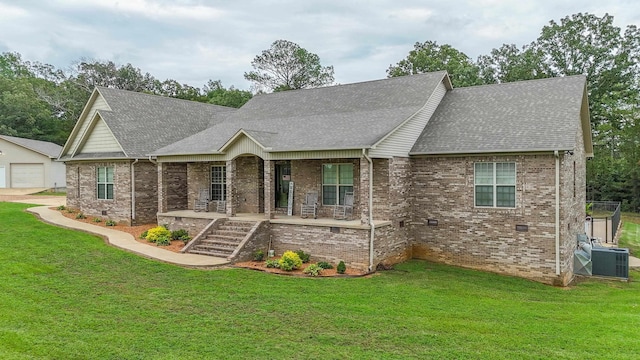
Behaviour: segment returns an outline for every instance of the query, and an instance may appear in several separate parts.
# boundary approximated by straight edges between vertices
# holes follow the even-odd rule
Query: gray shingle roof
[[[153,152],[154,155],[189,154],[215,153],[235,134],[242,129],[272,151],[297,151],[365,148],[374,144],[384,136],[423,107],[429,97],[446,75],[446,71],[313,89],[281,92],[256,96],[236,112],[228,116],[227,120],[189,138]]]
[[[109,127],[128,157],[143,157],[158,148],[168,145],[207,128],[211,125],[223,121],[224,115],[236,111],[236,109],[221,106],[135,92],[99,87],[98,91],[104,98],[112,111],[98,110],[99,114]]]
[[[50,158],[57,158],[61,151],[62,147],[54,143],[43,141],[35,140],[4,135],[0,135],[0,138],[26,148],[47,156]]]
[[[447,93],[412,149],[411,154],[478,153],[559,150],[569,150],[575,148],[575,137],[580,125],[580,112],[587,78],[583,76],[564,77],[454,89]]]

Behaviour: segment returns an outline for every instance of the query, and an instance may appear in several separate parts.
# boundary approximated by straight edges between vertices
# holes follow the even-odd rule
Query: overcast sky
[[[451,45],[474,59],[508,42],[520,46],[535,41],[544,25],[574,13],[587,12],[601,16],[607,13],[613,15],[617,26],[640,25],[640,2],[629,0],[554,0],[532,1],[515,0],[365,1],[334,0],[318,1],[292,0],[219,1],[177,0],[171,1],[149,0],[72,0],[64,1],[42,0],[0,0],[0,52],[19,52],[25,60],[47,63],[63,69],[80,58],[111,60],[120,65],[129,63],[161,80],[169,78],[201,88],[209,79],[221,79],[224,85],[248,90],[251,84],[243,78],[243,73],[251,70],[251,60],[278,39],[290,40],[320,56],[322,65],[334,65],[336,82],[341,84],[385,78],[388,67],[406,56],[415,43],[429,40]]]

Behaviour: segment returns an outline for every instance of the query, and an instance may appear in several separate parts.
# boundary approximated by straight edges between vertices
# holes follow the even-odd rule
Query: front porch
[[[264,214],[242,213],[230,217],[225,214],[209,212],[197,212],[190,210],[177,210],[158,214],[158,223],[167,225],[172,230],[181,228],[187,230],[191,236],[201,235],[204,239],[208,230],[218,227],[217,223],[252,223],[253,229],[247,233],[244,240],[238,240],[236,248],[230,250],[228,259],[233,262],[251,260],[253,251],[260,249],[266,251],[271,248],[278,255],[288,250],[296,250],[300,249],[311,254],[313,261],[325,261],[336,264],[340,261],[344,261],[351,267],[362,269],[368,269],[370,260],[370,242],[371,226],[367,224],[361,224],[360,220],[337,220],[330,218],[302,218],[298,216],[277,215],[271,219],[265,219]],[[375,223],[375,231],[381,234],[388,234],[392,228],[392,221],[381,221]],[[375,241],[379,245],[388,236],[379,236]]]
[[[227,219],[239,221],[251,221],[255,222],[265,220],[265,215],[262,213],[238,213],[230,217],[226,213],[210,212],[198,212],[191,210],[175,210],[157,214],[158,220],[158,224],[163,224],[177,221],[196,222],[209,222],[215,219]],[[299,216],[289,216],[282,214],[276,214],[270,219],[266,219],[273,224],[282,224],[307,226],[331,227],[357,229],[370,229],[370,225],[361,223],[360,219],[354,220],[339,220],[331,218],[303,218]],[[391,225],[391,221],[376,221],[375,227],[378,227]]]

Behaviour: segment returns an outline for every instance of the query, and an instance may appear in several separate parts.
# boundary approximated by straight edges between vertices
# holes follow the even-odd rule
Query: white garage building
[[[60,189],[66,187],[65,165],[56,161],[62,147],[54,143],[2,135],[0,135],[0,188],[55,188]]]

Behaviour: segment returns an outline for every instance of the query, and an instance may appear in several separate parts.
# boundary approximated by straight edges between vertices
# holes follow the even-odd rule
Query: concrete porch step
[[[207,244],[212,245],[217,244],[235,248],[236,247],[240,244],[241,240],[242,239],[235,241],[230,241],[227,239],[221,239],[213,237],[209,238],[207,238],[202,240],[199,244]]]
[[[194,244],[192,248],[187,251],[191,253],[227,258],[232,255],[248,234],[255,224],[254,222],[242,221],[236,221],[228,220],[209,231],[209,233]]]
[[[235,247],[228,247],[223,245],[211,244],[200,244],[193,247],[197,250],[206,251],[212,251],[216,252],[227,253],[227,251],[229,256],[235,249]]]
[[[223,258],[227,259],[226,258],[232,253],[223,253],[207,251],[204,251],[196,249],[193,249],[189,251],[190,253],[204,255]]]
[[[238,244],[243,240],[246,235],[237,236],[225,235],[217,234],[213,233],[215,234],[210,234],[206,236],[207,241],[208,240],[214,240],[219,239],[219,240],[236,242]]]
[[[235,237],[244,238],[246,235],[248,231],[227,230],[225,230],[217,229],[215,230],[214,230],[212,234],[220,235],[225,236],[231,236]]]

